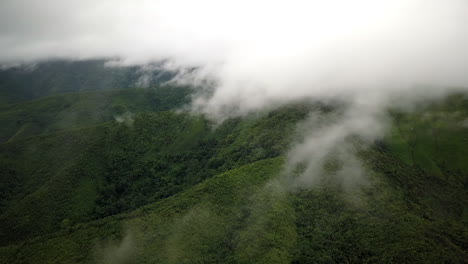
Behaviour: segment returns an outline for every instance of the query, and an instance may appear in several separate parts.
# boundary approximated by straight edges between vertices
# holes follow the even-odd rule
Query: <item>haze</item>
[[[180,80],[212,80],[216,88],[213,96],[196,98],[193,107],[195,111],[200,111],[221,119],[306,97],[333,98],[337,96],[351,98],[370,95],[380,97],[413,93],[414,87],[430,86],[429,91],[468,86],[468,2],[463,0],[401,0],[385,1],[381,0],[249,1],[180,0],[138,1],[123,0],[115,1],[3,0],[0,4],[0,63],[5,66],[29,63],[55,58],[75,59],[110,58],[117,64],[129,64],[144,65],[151,62],[164,60],[171,69],[198,68],[191,76],[181,75]]]

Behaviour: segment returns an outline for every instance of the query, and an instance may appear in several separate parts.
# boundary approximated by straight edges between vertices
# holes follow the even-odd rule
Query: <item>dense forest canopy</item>
[[[348,162],[350,157],[333,151],[324,159],[323,168],[312,184],[297,186],[310,164],[295,164],[293,171],[287,168],[291,147],[308,141],[302,131],[314,131],[347,115],[341,102],[299,101],[257,114],[234,118],[218,123],[204,116],[181,111],[190,102],[193,88],[156,83],[144,89],[126,85],[126,80],[112,88],[89,90],[77,86],[70,91],[44,90],[44,96],[27,93],[19,102],[0,105],[0,168],[2,180],[0,186],[0,260],[6,263],[307,263],[461,263],[467,259],[468,229],[467,225],[468,125],[468,99],[463,93],[419,105],[410,110],[400,108],[388,109],[386,116],[390,126],[381,138],[369,142],[357,135],[347,137],[342,143],[349,148],[362,166],[362,175],[357,179]],[[91,68],[96,62],[90,61],[71,66],[79,77],[88,62]],[[35,85],[47,87],[51,80],[46,78]],[[28,73],[31,77],[47,63]],[[56,80],[68,79],[68,74]]]

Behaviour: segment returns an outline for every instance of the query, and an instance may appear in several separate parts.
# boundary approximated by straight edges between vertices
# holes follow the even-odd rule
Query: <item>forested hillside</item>
[[[21,103],[1,105],[0,110],[0,142],[10,141],[35,135],[40,135],[58,131],[89,126],[112,120],[124,121],[125,117],[129,117],[135,113],[149,111],[162,111],[182,107],[190,102],[191,89],[187,87],[160,86],[151,88],[134,88],[114,90],[59,94]]]
[[[266,0],[231,1],[215,0],[76,0],[0,0],[0,264],[362,264],[468,264],[468,0],[314,0],[310,1]]]
[[[0,68],[0,104],[20,102],[55,94],[74,92],[117,89],[141,87],[159,84],[169,80],[174,76],[174,73],[161,70],[154,70],[157,65],[153,65],[153,70],[149,71],[145,71],[139,67],[134,66],[124,67],[115,67],[106,65],[107,60],[102,59],[74,61],[62,60],[55,60],[42,62],[34,64],[21,65],[4,69]]]
[[[351,139],[367,172],[367,183],[351,189],[344,188],[326,173],[321,184],[301,189],[291,189],[284,168],[287,152],[297,136],[297,126],[312,112],[326,115],[335,111],[335,106],[313,103],[298,102],[261,114],[227,120],[221,124],[214,123],[200,115],[176,111],[190,101],[190,89],[185,87],[154,86],[150,88],[68,93],[56,95],[19,103],[0,105],[0,168],[2,180],[0,184],[0,262],[7,263],[444,263],[464,263],[468,258],[468,196],[467,192],[468,174],[468,98],[458,95],[433,103],[423,105],[410,112],[394,109],[388,110],[392,125],[387,134],[367,147],[361,147],[358,138]]]

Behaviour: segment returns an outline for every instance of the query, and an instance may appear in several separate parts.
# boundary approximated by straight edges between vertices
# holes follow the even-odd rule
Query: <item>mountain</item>
[[[434,102],[424,104],[411,111],[389,109],[390,129],[383,137],[364,148],[359,136],[348,139],[368,173],[364,184],[349,188],[333,177],[336,164],[328,166],[321,184],[294,190],[289,183],[295,175],[287,175],[284,167],[291,144],[300,136],[297,128],[313,111],[325,119],[339,111],[339,106],[320,103],[298,102],[270,111],[239,118],[231,118],[219,125],[201,115],[178,111],[190,102],[191,88],[155,85],[148,88],[102,89],[53,94],[30,100],[0,105],[0,173],[0,262],[5,263],[465,263],[468,258],[468,162],[468,97],[459,94]]]
[[[174,73],[162,70],[157,70],[158,64],[153,65],[152,70],[148,71],[135,66],[118,67],[108,66],[105,59],[97,59],[95,60],[72,61],[64,60],[46,61],[32,65],[12,67],[4,69],[0,69],[0,104],[20,102],[51,95],[63,93],[74,92],[117,89],[156,85],[168,81],[174,77]]]

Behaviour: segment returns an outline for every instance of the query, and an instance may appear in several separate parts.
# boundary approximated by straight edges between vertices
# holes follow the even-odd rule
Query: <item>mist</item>
[[[0,62],[3,66],[33,63],[55,58],[75,59],[108,58],[111,66],[138,65],[143,67],[162,60],[161,67],[180,72],[174,81],[209,87],[211,92],[196,94],[190,110],[221,122],[225,119],[279,106],[306,98],[317,100],[341,100],[349,106],[348,111],[335,122],[307,132],[304,141],[293,145],[288,157],[288,166],[294,167],[299,163],[307,162],[306,174],[313,174],[328,155],[345,142],[350,135],[359,135],[370,142],[383,135],[387,121],[383,113],[393,103],[408,105],[423,98],[439,97],[454,91],[468,91],[468,2],[464,0],[362,0],[264,1],[167,0],[151,1],[110,0],[69,2],[54,0],[37,1],[17,0],[3,0],[0,4]],[[342,158],[352,162],[353,171],[361,171],[351,158]],[[311,178],[302,181],[313,182]],[[317,121],[312,117],[309,122]]]
[[[97,244],[95,250],[95,259],[97,263],[121,264],[128,263],[132,263],[132,260],[135,256],[136,247],[136,243],[133,235],[131,231],[127,231],[123,238],[119,241],[108,241],[104,244]]]
[[[289,1],[216,1],[212,0],[190,1],[180,0],[138,1],[120,0],[82,1],[75,3],[52,0],[38,2],[23,0],[5,0],[0,3],[0,63],[4,65],[33,62],[55,58],[81,59],[96,58],[113,58],[117,64],[143,66],[155,61],[166,60],[166,67],[179,68],[197,67],[196,79],[210,79],[216,82],[216,92],[212,97],[197,101],[196,105],[207,112],[217,112],[230,105],[238,114],[263,107],[273,102],[282,102],[306,96],[323,97],[376,93],[400,93],[409,91],[416,85],[430,84],[441,89],[452,86],[466,86],[468,82],[466,71],[468,67],[468,3],[463,0],[417,0],[377,1],[365,0],[345,1],[341,0]]]

